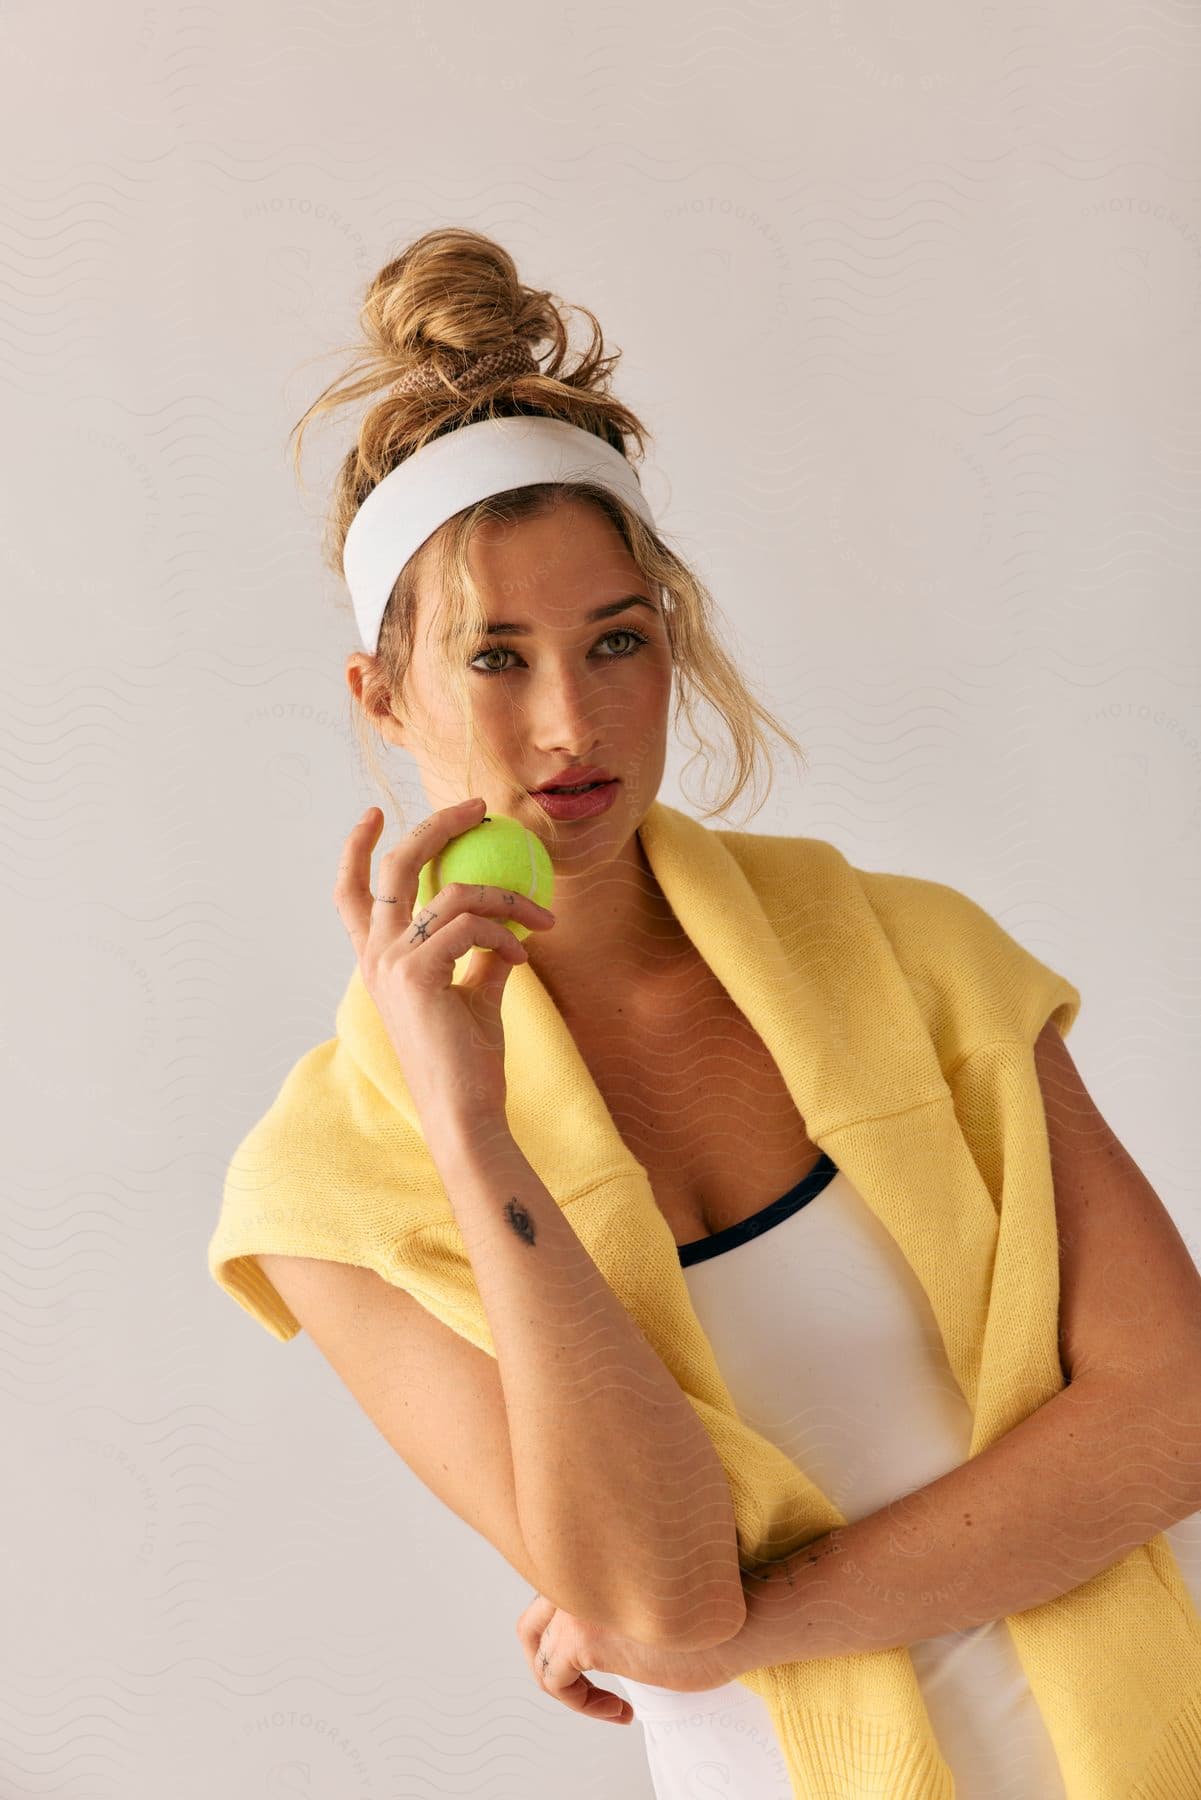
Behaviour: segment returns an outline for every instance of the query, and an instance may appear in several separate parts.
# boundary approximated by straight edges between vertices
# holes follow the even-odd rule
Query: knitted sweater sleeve
[[[300,1323],[254,1259],[259,1252],[301,1255],[371,1268],[384,1279],[394,1279],[396,1246],[450,1209],[424,1147],[356,1066],[337,1037],[307,1051],[290,1070],[271,1106],[239,1143],[226,1170],[218,1220],[208,1245],[208,1270],[220,1287],[277,1339],[287,1343],[301,1331]]]
[[[1049,1018],[1066,1040],[1083,1003],[1077,986],[1029,949],[981,905],[959,889],[931,880],[894,873],[861,873],[865,894],[891,941],[924,1016],[943,1069],[948,1075],[980,1047],[1004,1041],[1031,1046]]]

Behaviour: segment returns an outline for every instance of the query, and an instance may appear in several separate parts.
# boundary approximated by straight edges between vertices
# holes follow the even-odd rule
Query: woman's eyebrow
[[[586,622],[595,622],[615,615],[632,606],[641,606],[658,616],[658,610],[643,595],[629,595],[608,603],[586,614]],[[530,635],[533,628],[521,622],[490,621],[486,628],[489,633],[504,632],[519,635]]]

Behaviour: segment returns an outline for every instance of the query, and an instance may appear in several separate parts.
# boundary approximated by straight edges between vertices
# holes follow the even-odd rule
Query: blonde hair
[[[304,433],[318,416],[336,407],[376,395],[337,471],[322,549],[325,562],[341,580],[343,547],[351,521],[368,494],[387,473],[441,433],[480,419],[533,413],[569,422],[602,437],[630,459],[630,443],[641,460],[648,435],[634,414],[608,392],[619,350],[605,355],[600,325],[588,308],[575,308],[591,322],[591,344],[569,370],[566,324],[555,295],[522,285],[512,258],[500,244],[472,230],[448,226],[425,233],[381,269],[369,284],[359,317],[365,341],[349,347],[356,359],[342,377],[325,388],[294,427],[294,466],[299,476]],[[687,766],[716,750],[695,722],[694,701],[702,696],[722,718],[733,744],[734,770],[726,789],[702,817],[721,815],[746,788],[761,757],[771,771],[764,732],[772,731],[805,763],[805,751],[763,704],[721,646],[711,593],[677,552],[612,492],[585,482],[524,486],[477,502],[443,523],[399,572],[383,616],[376,653],[364,675],[361,704],[348,694],[359,749],[404,829],[404,814],[375,756],[378,733],[369,722],[398,703],[401,717],[414,647],[419,576],[432,570],[440,587],[439,630],[430,639],[442,690],[453,697],[463,726],[469,796],[476,740],[467,663],[486,635],[487,611],[468,568],[467,550],[475,529],[486,518],[510,524],[569,499],[587,500],[607,515],[662,606],[676,681],[676,721],[685,718],[697,747]],[[502,374],[463,394],[455,386],[470,360],[516,339],[532,347],[548,341],[552,349],[536,371]],[[396,394],[389,390],[399,378],[418,366],[433,372],[437,386]],[[493,776],[511,786],[512,776],[481,737],[480,755]]]

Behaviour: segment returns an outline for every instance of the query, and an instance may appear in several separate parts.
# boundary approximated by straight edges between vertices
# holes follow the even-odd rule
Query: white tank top
[[[890,1235],[843,1173],[825,1156],[796,1188],[738,1225],[678,1250],[692,1301],[741,1418],[797,1462],[852,1523],[955,1468],[967,1458],[973,1420],[946,1359],[932,1309],[920,1283]],[[935,1737],[956,1781],[956,1800],[1063,1800],[1065,1790],[1052,1744],[1003,1619],[908,1645]],[[656,1800],[793,1800],[791,1787],[769,1711],[760,1697],[735,1681],[701,1693],[678,1693],[605,1673],[598,1682],[626,1695],[643,1729]]]

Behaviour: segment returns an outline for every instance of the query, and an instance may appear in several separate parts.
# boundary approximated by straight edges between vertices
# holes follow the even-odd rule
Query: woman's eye
[[[649,641],[643,634],[631,628],[615,628],[597,641],[603,643],[613,638],[626,638],[632,640],[632,648],[601,659],[603,660],[620,660],[634,654]],[[509,671],[504,667],[479,667],[482,659],[491,656],[518,654],[512,645],[499,643],[490,646],[478,653],[468,666],[476,672],[486,675],[501,674]]]

